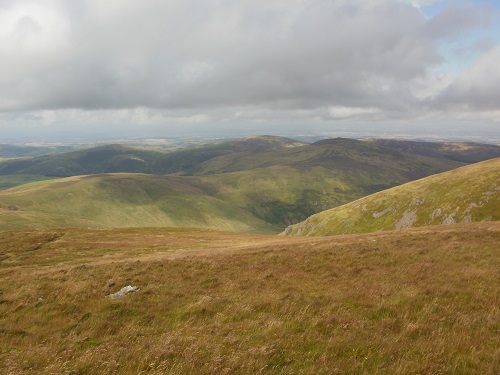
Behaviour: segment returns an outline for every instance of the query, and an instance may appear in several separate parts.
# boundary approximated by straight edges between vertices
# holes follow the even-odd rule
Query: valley
[[[498,280],[500,231],[499,210],[500,147],[492,145],[375,140],[327,139],[310,144],[287,138],[260,136],[167,151],[116,145],[0,161],[0,325],[0,371],[10,374],[73,373],[159,373],[463,373],[494,374],[500,372],[498,324],[500,320]]]
[[[401,0],[195,1],[0,0],[0,375],[296,375],[452,375],[500,375],[500,1]]]
[[[0,229],[14,229],[68,227],[119,227],[188,226],[253,233],[279,233],[289,225],[298,223],[319,212],[336,207],[385,189],[482,160],[500,155],[500,147],[491,145],[452,143],[427,145],[421,142],[386,142],[374,140],[361,141],[341,138],[321,141],[309,144],[282,137],[260,136],[197,146],[165,153],[119,145],[105,146],[54,155],[0,161],[0,184],[11,189],[0,191]]]

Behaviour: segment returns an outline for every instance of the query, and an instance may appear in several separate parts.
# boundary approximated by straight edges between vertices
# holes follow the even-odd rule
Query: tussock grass
[[[495,222],[424,228],[364,235],[317,238],[294,238],[234,234],[188,229],[78,230],[52,230],[0,232],[0,370],[4,373],[134,373],[401,373],[460,373],[495,374],[500,371],[499,348],[500,295],[498,285],[500,225]],[[138,286],[141,290],[120,300],[104,298],[128,284]]]

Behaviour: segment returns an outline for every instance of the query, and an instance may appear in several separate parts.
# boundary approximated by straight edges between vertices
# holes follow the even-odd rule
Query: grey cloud
[[[62,109],[67,108],[100,109],[145,107],[170,109],[251,106],[270,108],[315,108],[334,105],[349,107],[376,107],[391,111],[407,111],[419,104],[409,89],[412,79],[424,76],[427,69],[442,61],[436,50],[436,40],[477,23],[478,18],[461,16],[454,24],[452,10],[428,23],[417,9],[408,4],[395,1],[268,0],[222,1],[209,0],[147,1],[48,1],[44,5],[46,12],[23,15],[32,21],[26,32],[33,33],[33,24],[40,29],[33,37],[44,43],[54,42],[46,50],[19,44],[17,49],[11,46],[11,57],[0,61],[0,71],[9,72],[0,76],[0,110]],[[1,13],[29,2],[21,0],[0,5]]]
[[[462,72],[456,80],[430,103],[434,109],[449,109],[458,108],[468,110],[480,111],[489,110],[500,110],[500,71],[498,67],[500,59],[500,46],[497,46],[485,54],[471,67]]]
[[[427,31],[432,38],[439,38],[455,36],[475,27],[487,25],[492,19],[492,13],[494,12],[491,6],[487,4],[474,5],[470,4],[461,4],[451,3],[451,5],[446,8],[428,22]]]

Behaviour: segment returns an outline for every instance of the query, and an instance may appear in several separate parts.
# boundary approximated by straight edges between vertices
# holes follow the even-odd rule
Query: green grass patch
[[[24,175],[6,175],[0,176],[0,190],[3,190],[22,185],[29,184],[43,183],[43,182],[51,179],[47,177],[40,175]]]

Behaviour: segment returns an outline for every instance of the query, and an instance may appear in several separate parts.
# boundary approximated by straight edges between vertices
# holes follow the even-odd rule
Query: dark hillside
[[[370,173],[397,173],[404,176],[408,179],[414,179],[462,166],[464,162],[455,161],[442,156],[429,157],[420,155],[405,153],[401,151],[361,141],[349,139],[332,139],[294,148],[283,148],[275,150],[255,153],[236,153],[214,158],[203,163],[193,170],[193,174],[208,174],[234,172],[274,166],[290,166],[303,169],[317,167],[346,171],[362,171]]]
[[[0,175],[26,174],[33,175],[40,175],[52,177],[66,177],[80,175],[123,172],[162,174],[178,173],[189,174],[190,170],[210,159],[233,153],[251,153],[282,148],[295,147],[304,144],[287,138],[268,136],[261,137],[253,137],[193,147],[167,153],[120,145],[109,145],[55,155],[48,155],[31,158],[0,161]]]
[[[0,158],[9,158],[30,157],[43,156],[41,155],[60,153],[68,152],[73,150],[73,147],[69,146],[20,146],[5,144],[0,144]]]
[[[474,163],[498,157],[500,157],[500,146],[496,145],[467,142],[425,142],[407,141],[384,139],[372,139],[366,141],[384,147],[407,153],[435,157],[443,157],[452,160],[467,163]]]

